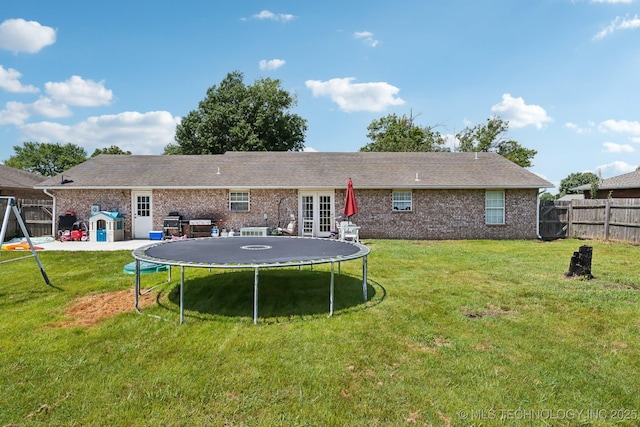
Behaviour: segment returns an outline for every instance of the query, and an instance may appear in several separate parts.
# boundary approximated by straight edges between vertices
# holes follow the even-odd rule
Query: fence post
[[[568,223],[567,228],[567,232],[566,237],[569,238],[573,238],[573,206],[574,200],[570,200],[569,203],[567,214],[567,219]]]
[[[610,217],[611,209],[611,201],[610,199],[606,199],[605,203],[605,207],[604,230],[604,240],[607,241],[609,240]]]

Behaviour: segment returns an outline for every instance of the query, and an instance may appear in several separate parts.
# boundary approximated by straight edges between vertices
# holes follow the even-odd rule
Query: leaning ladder
[[[7,206],[3,220],[2,227],[0,234],[0,245],[4,240],[8,225],[9,217],[12,210],[26,239],[30,249],[31,255],[12,259],[0,262],[0,264],[30,257],[34,257],[46,284],[51,285],[48,277],[41,263],[34,246],[30,238],[28,231],[17,207],[15,197],[0,196],[0,199],[7,199]]]

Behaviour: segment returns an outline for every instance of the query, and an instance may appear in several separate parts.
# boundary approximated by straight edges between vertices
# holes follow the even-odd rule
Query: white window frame
[[[412,190],[393,190],[392,195],[392,212],[412,212],[413,210]],[[401,205],[404,209],[400,209]],[[408,199],[406,198],[408,195]]]
[[[250,190],[229,190],[229,212],[250,212]],[[236,205],[240,205],[244,206],[246,203],[246,209],[242,208],[242,209],[235,207]],[[244,198],[246,194],[246,201]],[[242,198],[238,198],[239,195]]]
[[[485,195],[485,225],[505,225],[505,190],[486,190]]]

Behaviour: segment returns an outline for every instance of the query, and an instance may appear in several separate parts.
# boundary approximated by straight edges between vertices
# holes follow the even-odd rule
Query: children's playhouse
[[[99,211],[89,217],[89,235],[91,241],[102,242],[111,242],[124,240],[124,217],[118,212]]]

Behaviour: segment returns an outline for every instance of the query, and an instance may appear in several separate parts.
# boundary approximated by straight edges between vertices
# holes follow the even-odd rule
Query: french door
[[[333,228],[334,216],[334,195],[333,191],[306,191],[299,194],[299,234],[304,237],[329,237],[330,233]]]

